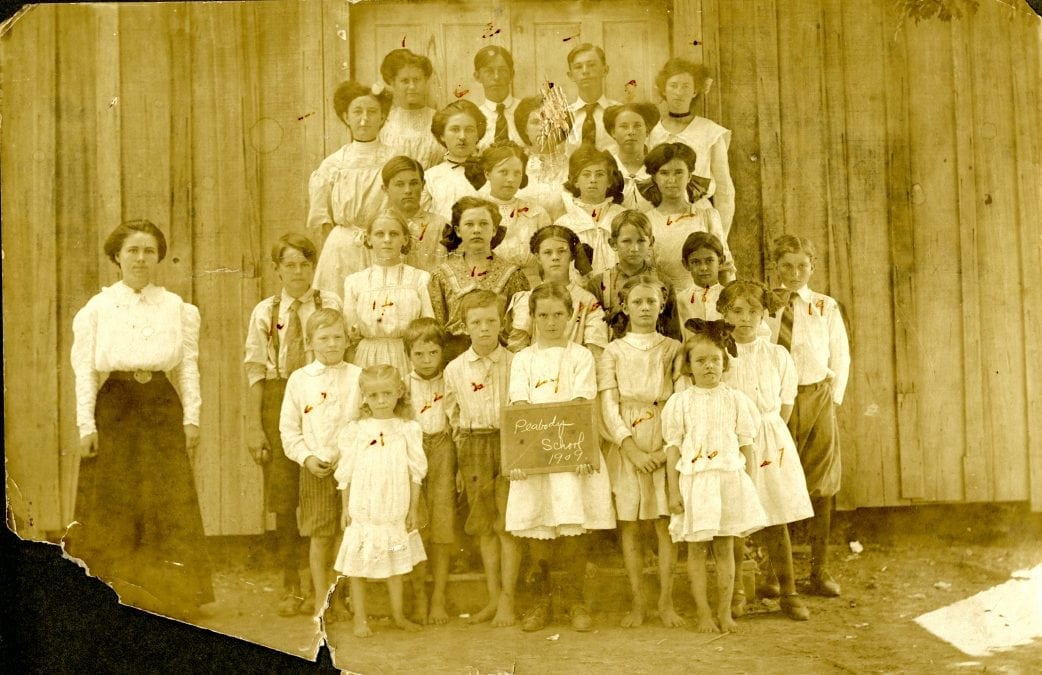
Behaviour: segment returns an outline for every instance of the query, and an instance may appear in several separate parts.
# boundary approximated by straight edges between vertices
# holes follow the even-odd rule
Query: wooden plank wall
[[[919,501],[1030,500],[1042,510],[1042,225],[1040,26],[1017,1],[982,3],[975,17],[951,22],[902,23],[885,0],[677,1],[668,13],[672,52],[703,60],[715,75],[705,112],[733,130],[731,164],[739,197],[731,243],[743,275],[770,277],[769,242],[783,231],[810,236],[821,251],[814,286],[840,299],[850,321],[855,368],[842,418],[846,507],[896,505]],[[21,533],[60,531],[72,513],[78,462],[69,352],[72,316],[99,287],[115,281],[115,269],[99,250],[108,232],[122,218],[149,217],[165,228],[171,244],[160,281],[202,308],[203,436],[197,474],[207,533],[250,534],[264,529],[259,472],[243,449],[241,346],[245,321],[253,304],[277,287],[266,252],[279,233],[303,229],[308,174],[347,138],[330,105],[328,92],[351,72],[351,7],[347,2],[281,2],[35,6],[0,38],[4,123],[2,127],[5,368],[5,436],[13,520]],[[37,297],[20,312],[17,301]]]
[[[706,46],[705,60],[718,74],[719,121],[732,129],[731,166],[737,189],[736,219],[730,242],[742,273],[770,276],[769,241],[783,231],[815,240],[820,255],[812,286],[839,298],[849,320],[855,368],[841,416],[845,486],[839,501],[845,507],[895,505],[921,501],[1030,501],[1042,509],[1040,402],[1039,252],[1042,223],[1039,139],[1039,20],[1019,1],[982,3],[974,17],[951,21],[902,22],[890,3],[825,0],[733,2],[702,0],[701,26],[713,26],[720,39]]]

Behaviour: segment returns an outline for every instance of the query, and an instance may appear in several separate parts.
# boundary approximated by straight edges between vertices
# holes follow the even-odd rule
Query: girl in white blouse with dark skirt
[[[121,280],[92,297],[74,318],[71,358],[76,382],[77,417],[82,457],[74,523],[65,539],[67,552],[85,562],[93,574],[113,585],[125,603],[181,618],[190,617],[214,598],[192,465],[199,438],[200,390],[198,365],[199,311],[177,295],[152,284],[156,266],[167,254],[165,235],[148,220],[124,222],[111,233],[104,245],[105,254],[121,269]]]

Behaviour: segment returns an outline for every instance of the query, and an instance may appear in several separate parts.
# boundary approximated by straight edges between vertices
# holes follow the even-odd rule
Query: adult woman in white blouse
[[[104,245],[105,254],[120,268],[121,280],[92,297],[73,319],[72,361],[76,386],[77,415],[82,458],[75,521],[66,538],[66,550],[86,563],[92,573],[114,586],[124,602],[179,617],[195,615],[200,606],[213,601],[213,587],[191,463],[199,440],[200,389],[198,365],[199,311],[175,294],[152,284],[156,265],[166,256],[166,237],[148,220],[124,222],[111,233]]]

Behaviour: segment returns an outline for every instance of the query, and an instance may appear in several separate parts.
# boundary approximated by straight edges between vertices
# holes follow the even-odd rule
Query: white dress
[[[767,516],[767,525],[785,524],[811,517],[813,513],[804,474],[796,448],[787,426],[780,416],[781,406],[793,404],[797,390],[797,377],[795,365],[787,350],[761,337],[750,343],[737,345],[739,357],[732,359],[724,378],[729,385],[743,392],[756,404],[761,420],[754,444],[754,457],[752,479]]]
[[[652,148],[659,144],[669,142],[678,142],[686,144],[694,150],[697,155],[693,174],[711,179],[706,195],[699,200],[701,208],[714,208],[719,213],[724,232],[729,234],[735,210],[735,187],[729,170],[728,150],[731,137],[731,131],[706,118],[695,116],[687,127],[677,134],[669,133],[660,121],[649,133],[648,147]],[[708,203],[710,197],[714,198],[712,204]]]
[[[430,273],[403,264],[386,267],[375,265],[348,277],[344,284],[344,313],[348,326],[357,326],[363,338],[356,348],[353,363],[363,368],[370,365],[387,364],[395,366],[402,378],[412,369],[402,340],[405,330],[411,321],[417,318],[434,316],[429,294]]]
[[[497,205],[502,219],[500,224],[506,228],[506,236],[494,249],[496,254],[521,269],[529,280],[530,285],[534,286],[539,283],[538,268],[535,255],[531,253],[530,240],[537,230],[551,224],[550,217],[543,207],[531,200],[516,196],[509,200],[501,200],[491,195],[489,184],[485,184],[478,192],[479,196]]]
[[[643,164],[636,172],[631,173],[622,162],[621,158],[616,153],[615,158],[620,172],[624,178],[623,199],[622,206],[626,209],[633,209],[645,212],[653,208],[652,204],[640,194],[638,183],[649,182],[651,178]]]
[[[601,456],[599,470],[589,475],[579,475],[575,471],[533,475],[524,480],[511,482],[506,511],[506,529],[516,536],[545,539],[582,534],[590,530],[615,528],[616,524],[607,469]],[[565,347],[540,348],[534,344],[513,356],[509,384],[510,402],[525,401],[532,403],[566,402],[576,398],[594,399],[596,395],[596,380],[594,358],[586,347],[571,342]],[[594,442],[594,451],[600,454],[598,444]]]
[[[682,329],[687,319],[696,318],[708,321],[717,320],[723,318],[715,306],[723,288],[721,284],[717,283],[705,288],[693,282],[689,273],[688,276],[688,283],[683,286],[678,286],[675,293],[678,318]],[[691,332],[684,328],[684,338],[691,336]]]
[[[315,241],[320,241],[322,225],[328,223],[335,225],[323,244],[315,272],[314,287],[341,296],[344,280],[348,275],[363,269],[369,264],[368,250],[364,246],[364,230],[369,222],[385,204],[386,200],[382,187],[380,172],[385,163],[398,154],[396,149],[375,141],[349,143],[325,159],[311,176],[309,183],[310,204],[307,227]]]
[[[567,227],[577,234],[580,241],[592,247],[593,252],[591,262],[592,268],[590,274],[598,274],[614,267],[617,262],[617,255],[610,243],[612,220],[626,208],[607,200],[598,204],[587,204],[565,193],[564,200],[566,211],[554,224]]]
[[[529,183],[517,193],[519,197],[533,201],[543,207],[550,216],[552,222],[565,213],[563,185],[568,180],[568,156],[562,153],[544,155],[530,154],[526,168],[526,175]]]
[[[445,152],[444,148],[431,133],[431,125],[435,111],[430,108],[407,109],[395,106],[391,109],[379,135],[379,140],[386,145],[399,149],[401,153],[416,160],[426,169],[440,162]]]
[[[477,191],[466,177],[464,167],[447,161],[444,161],[433,166],[424,173],[425,189],[430,201],[430,211],[442,217],[447,221],[451,220],[453,206],[458,199],[465,196],[477,196]]]
[[[629,436],[641,451],[651,452],[662,448],[661,420],[663,407],[673,392],[672,363],[682,347],[679,342],[658,333],[640,334],[630,332],[609,344],[598,361],[598,380],[601,391],[604,431],[611,444],[605,454],[619,520],[630,521],[654,519],[669,516],[665,465],[650,474],[638,472],[633,464],[622,455],[621,444]]]
[[[714,211],[706,212],[691,208],[686,213],[666,215],[656,208],[645,213],[651,223],[654,239],[653,250],[653,263],[661,275],[665,277],[675,289],[686,288],[692,284],[692,278],[688,269],[683,265],[682,252],[684,242],[689,235],[695,232],[708,232],[718,237],[723,244],[725,261],[721,261],[723,266],[731,264],[732,258],[726,239],[720,224],[719,215]]]
[[[766,517],[753,482],[745,470],[745,461],[739,449],[740,445],[752,444],[759,427],[759,416],[752,401],[742,393],[724,384],[709,389],[693,386],[673,395],[664,406],[662,428],[665,445],[679,447],[681,456],[675,467],[680,474],[679,485],[685,512],[671,515],[669,529],[673,542],[704,542],[719,536],[746,536],[766,526]]]
[[[420,484],[427,472],[427,462],[422,445],[422,432],[418,423],[410,420],[366,418],[346,425],[339,438],[340,459],[335,474],[339,489],[351,488],[347,508],[352,523],[346,528],[334,566],[337,571],[349,577],[385,578],[408,573],[426,557],[418,530],[406,531],[405,522],[409,509],[411,484]]]
[[[568,340],[583,345],[596,345],[603,349],[608,345],[608,329],[605,319],[605,313],[594,295],[573,281],[567,285],[572,301],[573,309],[567,333]],[[507,311],[511,318],[511,328],[507,345],[510,350],[516,352],[530,345],[534,338],[529,306],[531,291],[527,290],[516,293],[511,300]]]

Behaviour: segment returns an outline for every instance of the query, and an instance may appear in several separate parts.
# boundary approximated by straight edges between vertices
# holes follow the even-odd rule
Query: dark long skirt
[[[112,585],[126,603],[177,616],[189,613],[214,599],[209,559],[206,550],[201,515],[191,466],[187,455],[180,399],[169,381],[160,374],[143,384],[133,380],[109,378],[98,393],[95,410],[98,439],[98,456],[81,461],[75,523],[66,538],[66,550],[86,563],[92,574]]]

